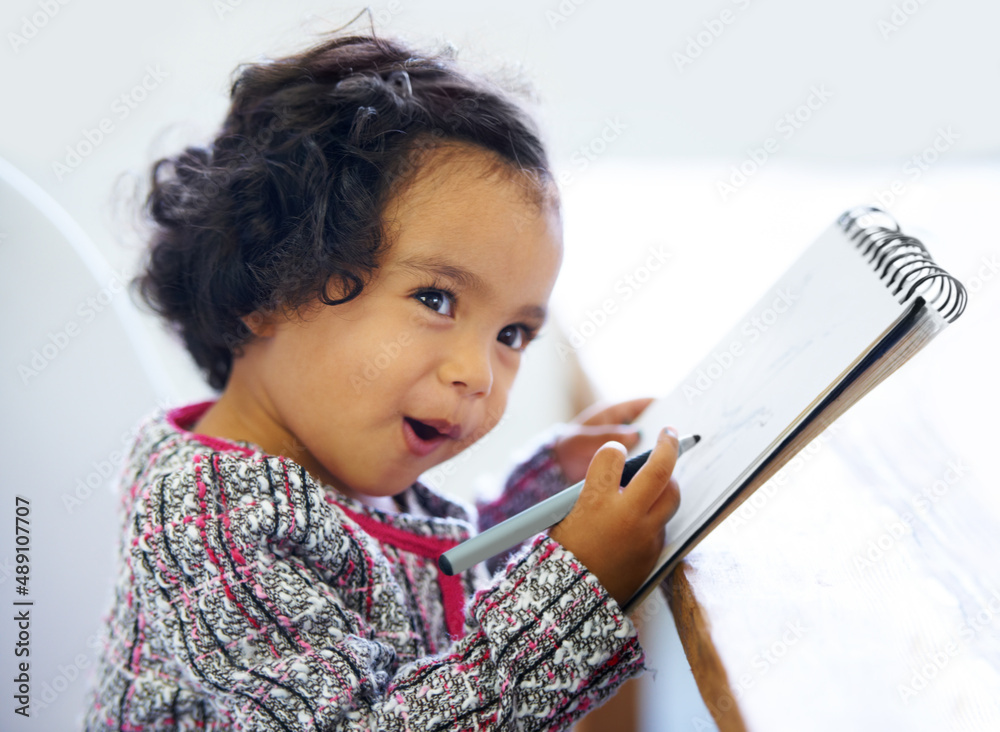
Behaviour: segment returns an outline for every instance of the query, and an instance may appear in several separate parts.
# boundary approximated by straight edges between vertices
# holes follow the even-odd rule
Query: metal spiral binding
[[[895,296],[899,297],[899,303],[906,303],[917,295],[921,296],[949,322],[953,322],[964,312],[968,299],[967,292],[961,282],[935,263],[925,246],[917,239],[902,233],[897,222],[885,210],[872,206],[860,206],[847,211],[839,217],[838,222]]]

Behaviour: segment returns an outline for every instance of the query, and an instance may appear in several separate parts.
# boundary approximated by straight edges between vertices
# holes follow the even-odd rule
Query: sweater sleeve
[[[376,544],[336,507],[307,490],[311,477],[282,470],[281,460],[221,464],[217,454],[197,462],[192,472],[173,473],[150,485],[136,505],[131,553],[141,609],[141,638],[163,645],[156,652],[172,660],[233,730],[341,730],[564,729],[642,667],[643,656],[632,624],[593,576],[564,547],[542,535],[468,604],[468,634],[443,654],[400,664],[396,651],[413,635],[387,564]]]
[[[481,532],[507,519],[568,487],[568,482],[557,461],[554,450],[555,436],[543,440],[530,457],[516,465],[507,478],[500,495],[491,501],[477,501],[478,527]],[[486,561],[488,572],[493,573],[503,566],[509,558],[521,550],[524,545],[520,544]]]
[[[554,451],[555,437],[544,441],[529,457],[515,466],[507,478],[499,495],[491,500],[477,502],[478,528],[482,531],[507,519],[514,515],[568,487],[568,482],[559,465]]]

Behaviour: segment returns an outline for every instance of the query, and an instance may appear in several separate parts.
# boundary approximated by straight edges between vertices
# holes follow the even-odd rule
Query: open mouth
[[[410,453],[418,457],[426,457],[448,441],[452,435],[441,432],[437,427],[431,425],[409,417],[403,417],[403,439]],[[452,429],[453,433],[457,431],[457,427]],[[442,427],[446,427],[446,423],[442,423]]]
[[[433,427],[408,417],[404,418],[411,427],[418,438],[425,441],[428,441],[438,437],[443,437],[443,434]]]

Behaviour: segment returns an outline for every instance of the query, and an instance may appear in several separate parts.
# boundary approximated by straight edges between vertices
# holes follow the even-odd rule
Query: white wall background
[[[469,62],[491,68],[503,63],[521,67],[538,90],[542,118],[554,158],[567,183],[593,172],[595,160],[621,158],[669,162],[684,158],[714,158],[722,175],[773,136],[780,142],[777,159],[844,163],[902,161],[933,141],[942,126],[960,135],[950,157],[996,155],[1000,148],[1000,96],[996,93],[1000,54],[994,35],[1000,23],[1000,5],[987,0],[809,3],[786,0],[730,0],[708,3],[605,2],[600,0],[516,1],[492,4],[437,0],[389,0],[370,5],[378,30],[428,42],[451,41]],[[167,3],[130,3],[123,0],[8,0],[2,13],[0,154],[48,191],[90,235],[113,268],[133,269],[142,243],[123,226],[128,192],[143,184],[151,161],[208,137],[224,113],[230,75],[237,63],[302,47],[312,33],[344,24],[364,6],[354,3],[295,0],[279,4],[250,0],[183,0]],[[158,338],[162,357],[183,394],[204,391],[184,356]],[[54,166],[73,161],[67,146],[86,152],[87,134],[107,118],[113,128],[74,169],[59,174]],[[831,95],[804,125],[778,127],[780,120],[807,102],[814,87]],[[135,90],[150,69],[161,71],[153,91]],[[133,98],[127,109],[121,95]]]
[[[683,230],[720,232],[747,226],[749,206],[772,206],[776,216],[784,202],[766,192],[795,188],[776,173],[781,168],[863,174],[865,183],[841,190],[878,192],[947,129],[953,139],[941,158],[994,169],[1000,147],[1000,99],[998,95],[1000,4],[982,0],[851,0],[834,4],[768,0],[685,3],[514,0],[491,4],[438,0],[391,0],[370,5],[378,31],[432,44],[450,40],[469,63],[491,69],[504,63],[521,68],[538,91],[538,111],[564,185],[568,216],[598,215],[591,202],[603,172],[629,163],[674,174],[692,169],[691,190],[629,213],[649,216],[650,230],[660,221],[686,221]],[[301,48],[316,33],[348,22],[363,6],[342,2],[203,0],[151,3],[110,0],[7,0],[0,14],[0,155],[33,181],[78,224],[107,269],[78,267],[78,293],[69,297],[67,308],[110,281],[99,271],[134,271],[143,243],[129,228],[129,196],[143,186],[151,161],[208,138],[224,113],[230,76],[236,64]],[[78,433],[107,430],[106,438],[67,469],[65,484],[30,487],[38,505],[48,498],[52,517],[35,516],[48,543],[37,546],[35,589],[53,608],[34,638],[44,665],[36,680],[52,682],[77,652],[88,653],[84,629],[95,627],[108,591],[103,581],[64,583],[56,558],[70,555],[91,563],[98,578],[114,543],[113,531],[103,528],[116,503],[107,490],[70,515],[59,498],[118,446],[120,430],[94,426],[91,401],[59,395],[64,422],[55,444]],[[567,418],[568,397],[557,381],[563,367],[550,348],[533,354],[509,409],[510,418],[472,459],[460,464],[446,486],[462,490],[479,472],[499,472],[517,441],[551,421]],[[37,300],[61,296],[61,283],[8,270],[3,316],[6,324],[40,345],[73,311],[39,322]],[[165,367],[168,382],[156,394],[180,403],[211,396],[184,354],[153,319],[142,316],[153,358]],[[12,414],[7,393],[0,431],[2,458],[32,464],[51,462],[51,444],[24,445],[25,415]],[[0,728],[67,729],[84,692],[81,680],[71,680],[50,723],[10,721],[8,682],[0,682]],[[717,187],[771,138],[776,143],[745,186],[757,191],[726,202]],[[701,729],[708,714],[680,704],[647,717],[648,729]],[[0,263],[13,268],[31,242],[11,235],[15,227],[0,219]],[[5,618],[13,594],[8,549],[0,549],[0,600]],[[7,478],[2,483],[0,521],[13,521],[13,495],[26,489]],[[1,621],[0,666],[5,674],[11,661],[12,624]],[[702,257],[680,260],[695,279],[709,279],[713,262]],[[54,370],[36,381],[37,398],[56,397]],[[569,314],[580,288],[561,282],[556,294]],[[17,387],[16,365],[30,354],[10,352],[3,381]],[[108,366],[97,351],[81,361],[96,375]],[[153,407],[148,395],[131,397],[136,417]],[[104,137],[87,151],[86,142],[106,118]],[[587,229],[570,218],[566,230],[584,239]],[[857,200],[831,201],[831,216]],[[818,230],[827,220],[796,224],[804,231]],[[710,201],[694,219],[691,200]],[[630,395],[625,383],[612,391],[616,397]],[[674,684],[675,668],[658,677]],[[675,238],[671,251],[681,253],[685,243]],[[996,252],[995,234],[983,249]],[[76,166],[67,146],[81,156]]]

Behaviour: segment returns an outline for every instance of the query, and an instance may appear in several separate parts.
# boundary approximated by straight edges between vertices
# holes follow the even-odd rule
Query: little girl
[[[148,208],[156,226],[146,269],[137,281],[143,298],[174,327],[220,397],[146,418],[123,473],[123,536],[116,594],[86,729],[404,730],[565,729],[644,666],[635,630],[620,608],[651,570],[679,499],[672,475],[677,436],[666,429],[651,457],[625,490],[619,487],[626,449],[639,440],[628,424],[649,402],[640,399],[584,414],[514,470],[500,499],[474,512],[419,483],[418,476],[472,444],[499,422],[523,352],[542,326],[563,253],[558,197],[542,144],[528,116],[504,91],[457,68],[450,56],[433,56],[383,38],[337,35],[298,55],[244,67],[232,88],[232,106],[215,141],[154,165]],[[437,570],[436,557],[473,533],[585,477],[586,486],[570,516],[515,554],[491,579],[482,566],[450,578]]]

